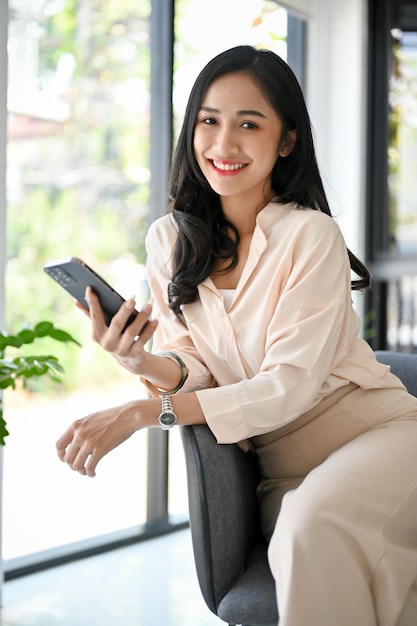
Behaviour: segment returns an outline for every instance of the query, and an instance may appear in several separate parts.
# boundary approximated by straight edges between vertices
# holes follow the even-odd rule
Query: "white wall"
[[[306,98],[314,130],[319,163],[333,213],[341,227],[349,247],[362,258],[364,257],[365,178],[367,46],[367,0],[286,0],[280,3],[308,21],[307,66],[307,81]]]
[[[311,10],[310,5],[311,0],[282,0],[284,1],[279,0],[279,5],[291,11],[295,15],[299,16],[303,18],[307,18],[310,14]]]
[[[282,4],[308,22],[306,99],[313,126],[319,164],[332,212],[340,226],[348,246],[360,259],[365,260],[366,123],[367,83],[367,0],[285,0]],[[354,298],[356,310],[361,317],[365,308],[362,294],[355,293]]]

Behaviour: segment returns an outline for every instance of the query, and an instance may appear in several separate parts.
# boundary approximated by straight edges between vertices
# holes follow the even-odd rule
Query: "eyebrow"
[[[266,115],[259,111],[255,110],[247,109],[249,110],[241,110],[237,112],[238,117],[239,116],[247,116],[247,115],[259,117],[266,119]],[[209,107],[205,106],[201,106],[199,110],[212,113],[217,113],[217,114],[221,113],[220,111],[214,108]]]

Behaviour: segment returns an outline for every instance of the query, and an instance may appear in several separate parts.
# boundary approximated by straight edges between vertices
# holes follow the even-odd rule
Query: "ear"
[[[288,131],[285,137],[281,143],[279,151],[279,156],[283,157],[287,157],[291,153],[295,146],[297,141],[298,136],[296,128]]]

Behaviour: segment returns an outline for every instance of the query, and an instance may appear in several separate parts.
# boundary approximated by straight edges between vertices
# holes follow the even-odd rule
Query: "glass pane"
[[[5,414],[11,434],[5,448],[4,503],[4,555],[7,559],[144,523],[146,508],[146,435],[141,433],[103,461],[94,481],[77,475],[59,462],[54,451],[55,441],[74,419],[145,393],[139,384],[91,341],[89,321],[75,309],[70,296],[44,274],[42,267],[47,260],[68,256],[80,256],[126,297],[136,294],[140,305],[147,299],[144,277],[144,236],[147,226],[149,187],[149,87],[150,65],[149,26],[150,0],[46,0],[40,1],[10,0],[7,181],[8,207],[6,289],[7,328],[14,334],[24,323],[33,324],[46,319],[72,333],[83,345],[82,349],[42,339],[36,346],[36,352],[57,354],[65,368],[61,385],[43,380],[5,394]]]
[[[179,521],[188,515],[188,497],[185,459],[183,451],[181,437],[179,429],[173,429],[169,432],[168,479],[168,507],[169,515],[173,518],[172,521]]]
[[[395,28],[391,31],[392,39],[392,52],[393,58],[391,71],[389,100],[390,112],[389,117],[390,137],[388,153],[389,177],[389,241],[390,251],[402,255],[417,254],[417,181],[416,174],[417,152],[417,32],[408,31]],[[399,22],[406,27],[408,23],[405,16],[401,17],[401,8]]]
[[[400,279],[388,282],[387,311],[387,349],[402,352],[417,352],[417,276],[405,276]]]

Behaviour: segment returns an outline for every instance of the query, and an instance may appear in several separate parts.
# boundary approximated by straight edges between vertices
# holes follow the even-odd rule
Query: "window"
[[[368,258],[375,285],[373,291],[368,298],[368,322],[367,335],[374,348],[413,351],[417,351],[417,282],[417,181],[415,175],[417,153],[417,0],[392,1],[386,0],[383,4],[370,1],[370,35],[371,49],[369,70],[369,112],[368,195],[370,210],[368,225]]]
[[[88,321],[74,308],[70,298],[42,272],[44,261],[62,256],[79,256],[100,272],[126,297],[130,297],[133,284],[140,304],[147,299],[143,270],[145,256],[143,241],[148,222],[149,188],[150,50],[150,0],[87,0],[79,4],[68,0],[30,3],[20,0],[10,0],[9,50],[7,185],[8,215],[7,225],[6,324],[11,331],[47,318],[79,338],[84,348],[48,347],[59,355],[66,369],[61,385],[42,384],[35,389],[43,393],[34,395],[31,389],[5,394],[5,413],[11,434],[5,449],[3,542],[7,568],[16,559],[95,537],[138,526],[146,521],[147,433],[139,433],[121,449],[104,459],[95,480],[84,479],[58,463],[53,443],[73,420],[99,408],[116,405],[141,393],[140,385],[91,342]]]

